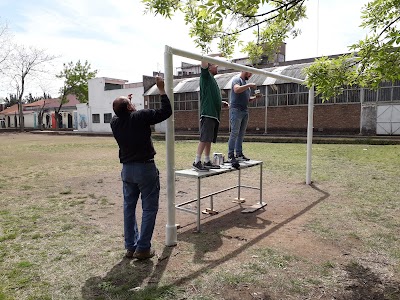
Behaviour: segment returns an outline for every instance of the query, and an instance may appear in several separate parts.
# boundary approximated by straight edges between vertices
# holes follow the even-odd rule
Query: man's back
[[[114,116],[110,125],[114,136],[119,146],[119,157],[121,163],[125,163],[137,161],[145,161],[154,158],[155,152],[151,138],[151,130],[150,126],[161,122],[167,119],[172,113],[170,102],[166,95],[161,95],[161,109],[146,109],[124,113],[119,116]]]
[[[222,100],[220,90],[214,76],[212,76],[208,70],[209,69],[201,69],[200,86],[200,97],[201,103],[200,112],[200,116],[204,116],[214,118],[219,121],[220,117],[221,107],[221,102]]]

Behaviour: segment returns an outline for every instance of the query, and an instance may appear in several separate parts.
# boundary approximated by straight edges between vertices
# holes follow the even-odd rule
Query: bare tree
[[[56,58],[55,56],[47,54],[44,50],[31,47],[20,46],[16,46],[9,56],[10,60],[10,64],[8,72],[9,76],[16,91],[18,100],[19,108],[19,114],[20,130],[24,132],[24,123],[22,103],[22,99],[24,94],[25,88],[27,81],[33,77],[39,78],[38,77],[45,72],[45,67],[48,63]]]
[[[38,118],[39,128],[42,132],[43,128],[43,119],[44,111],[46,110],[44,110],[46,102],[44,99],[42,107],[41,106],[40,110],[38,114]]]
[[[8,59],[12,49],[12,35],[6,23],[2,23],[0,19],[0,88],[4,83],[5,85],[5,76],[8,65],[9,60]]]
[[[7,59],[11,53],[12,47],[11,41],[12,37],[7,24],[4,24],[0,23],[0,73],[4,73],[6,66]]]

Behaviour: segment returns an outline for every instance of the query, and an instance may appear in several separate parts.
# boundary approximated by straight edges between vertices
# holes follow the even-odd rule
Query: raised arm
[[[156,76],[156,85],[159,91],[160,95],[166,95],[165,90],[165,86],[163,78],[159,77],[161,76]]]
[[[148,123],[152,125],[159,123],[165,120],[169,117],[171,116],[172,112],[170,101],[168,97],[165,92],[164,81],[161,77],[157,76],[156,79],[156,84],[161,96],[161,108],[157,109],[148,109],[140,111],[140,114],[143,119]]]
[[[208,68],[208,65],[209,63],[203,60],[202,62],[201,60],[201,68],[206,69]],[[210,54],[206,56],[213,57],[222,57],[222,53],[214,53],[216,54]]]
[[[240,86],[239,84],[235,84],[233,90],[234,88],[234,92],[237,94],[243,93],[245,91],[250,88],[255,89],[257,87],[255,83],[247,83],[247,84]]]

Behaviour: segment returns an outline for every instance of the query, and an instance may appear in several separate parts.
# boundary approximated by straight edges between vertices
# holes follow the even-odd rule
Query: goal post
[[[177,225],[175,219],[175,150],[174,119],[174,105],[173,82],[173,55],[175,55],[199,61],[204,61],[240,71],[244,71],[262,75],[295,83],[303,84],[304,80],[266,71],[264,70],[238,64],[208,56],[194,53],[165,45],[164,58],[164,76],[166,93],[171,103],[172,109],[172,113],[171,117],[167,119],[166,142],[166,155],[167,177],[167,213],[166,236],[166,246],[173,246],[177,244]],[[314,91],[314,87],[309,90],[307,138],[306,184],[311,184],[311,171],[312,149],[313,121]]]

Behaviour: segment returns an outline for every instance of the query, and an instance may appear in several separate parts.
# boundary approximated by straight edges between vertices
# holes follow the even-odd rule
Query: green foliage
[[[276,53],[284,39],[290,35],[297,36],[298,31],[294,29],[295,22],[305,17],[304,0],[284,1],[260,0],[230,0],[226,1],[216,0],[203,0],[199,1],[189,0],[185,1],[149,0],[142,0],[146,8],[146,12],[163,15],[166,18],[171,18],[174,11],[179,10],[184,14],[185,23],[190,25],[189,35],[194,39],[196,46],[200,48],[204,54],[211,51],[210,45],[216,40],[220,52],[226,57],[232,57],[235,47],[240,46],[242,43],[239,39],[241,32],[251,29],[258,29],[253,32],[255,36],[256,42],[249,42],[242,50],[248,54],[255,64],[261,56],[270,56]]]
[[[91,71],[91,65],[86,60],[84,64],[82,64],[79,59],[75,65],[72,61],[66,64],[65,62],[63,65],[63,71],[55,77],[64,79],[64,85],[60,90],[62,103],[66,103],[66,96],[69,94],[74,94],[81,103],[88,103],[88,80],[93,78],[97,75],[97,70]]]
[[[296,22],[306,17],[304,1],[300,0],[285,0],[281,1],[265,0],[203,0],[199,1],[189,0],[184,1],[152,0],[142,0],[146,7],[146,12],[162,15],[167,18],[172,18],[174,12],[178,10],[183,13],[185,22],[190,25],[190,35],[203,53],[210,53],[212,42],[217,41],[220,52],[226,57],[232,57],[235,47],[242,45],[240,34],[247,30],[253,30],[254,39],[244,45],[242,51],[246,53],[253,64],[257,64],[262,57],[272,57],[279,49],[282,42],[290,36],[297,37],[301,32],[295,28]],[[336,59],[321,58],[305,71],[307,76],[306,83],[308,87],[316,86],[316,93],[326,100],[341,93],[345,86],[357,85],[374,89],[383,81],[394,81],[400,79],[400,31],[399,27],[400,13],[400,0],[372,0],[362,9],[362,22],[360,27],[369,29],[370,33],[366,38],[355,43],[348,48],[355,54],[345,55]]]
[[[9,96],[5,98],[6,103],[6,107],[9,107],[18,103],[18,99],[17,95],[13,94],[9,94]]]
[[[351,85],[356,84],[362,87],[366,87],[376,89],[382,81],[391,81],[400,80],[400,52],[399,48],[400,40],[400,30],[399,26],[400,14],[400,0],[373,0],[363,7],[362,14],[362,22],[360,27],[369,29],[370,33],[366,38],[350,46],[349,49],[355,53],[353,59],[348,55],[329,60],[325,58],[318,60],[310,67],[306,69],[307,79],[306,83],[308,87],[315,85],[317,94],[321,94],[324,100],[340,93],[343,85]]]
[[[355,84],[357,80],[357,72],[355,66],[354,66],[358,59],[350,55],[345,55],[335,59],[331,59],[324,57],[316,60],[314,64],[313,64],[305,70],[307,77],[308,88],[315,84],[316,89],[316,93],[321,95],[324,100],[327,100],[342,92],[345,86]]]
[[[29,93],[29,94],[25,96],[25,103],[31,103],[44,99],[50,99],[52,98],[50,94],[46,94],[44,91],[43,96],[33,96],[32,93]]]

